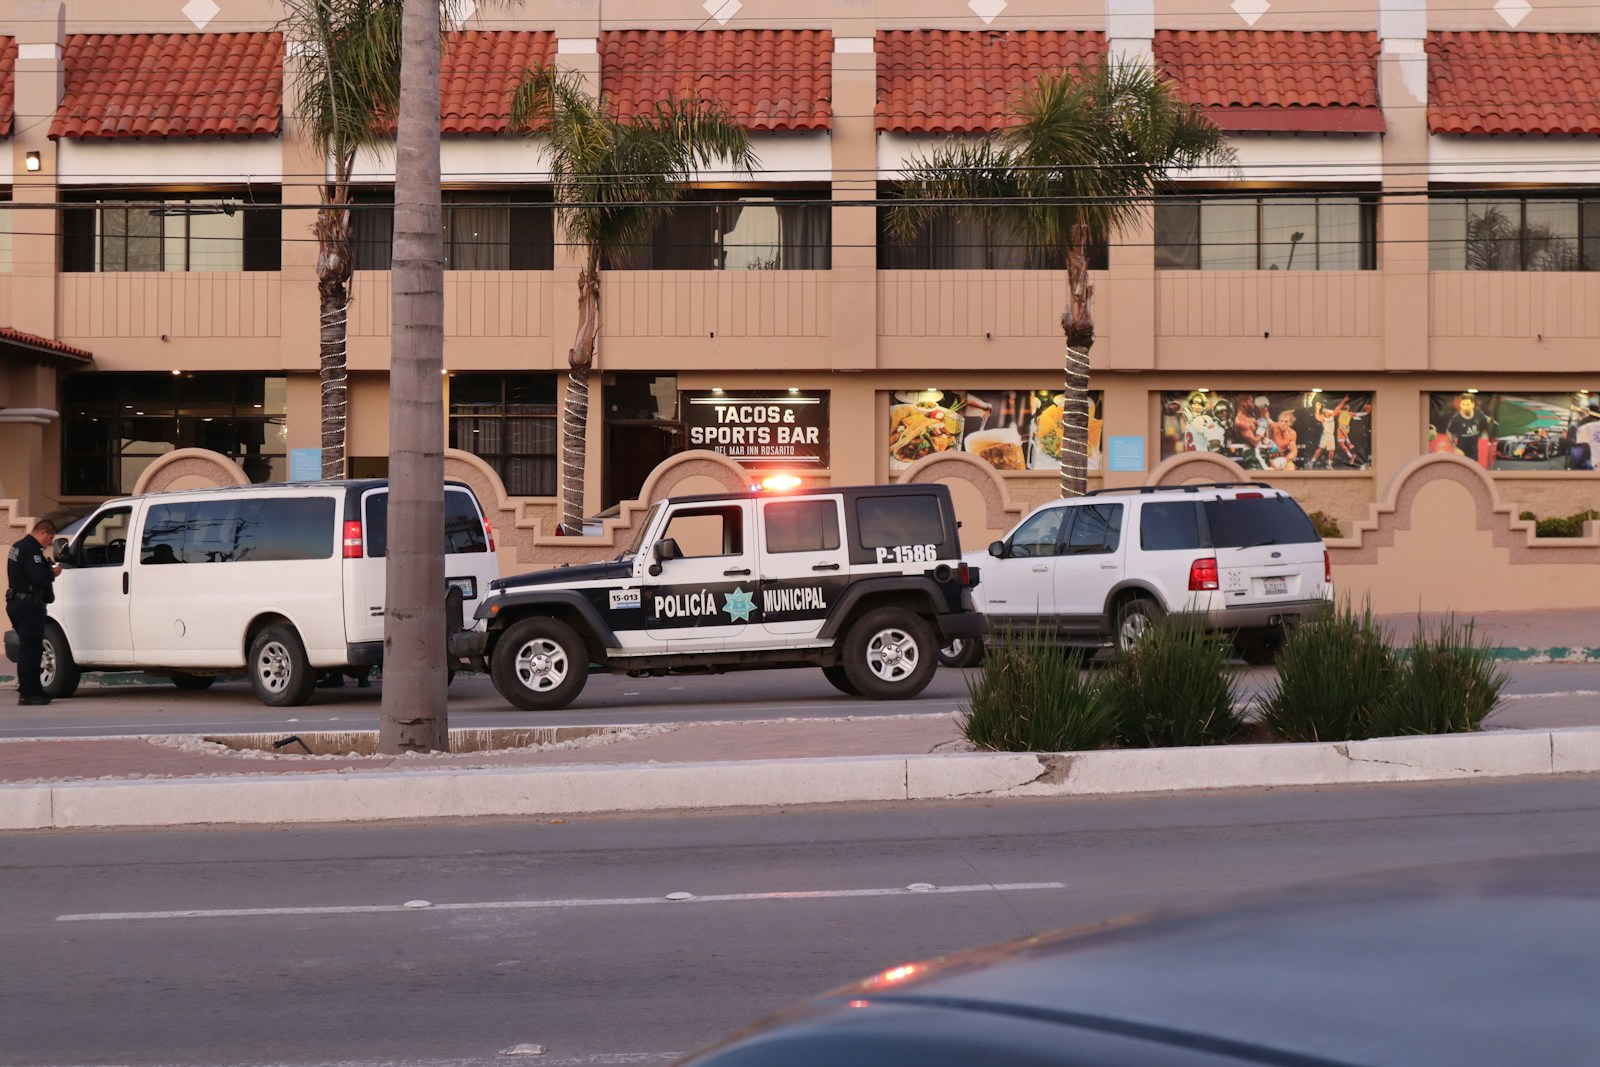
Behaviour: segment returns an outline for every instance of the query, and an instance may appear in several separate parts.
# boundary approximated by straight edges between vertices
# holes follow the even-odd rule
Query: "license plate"
[[[458,589],[462,592],[464,600],[472,600],[477,598],[477,590],[475,576],[462,576],[447,578],[447,587],[453,587]]]
[[[1283,595],[1287,593],[1287,578],[1277,577],[1264,579],[1264,591],[1266,595]]]

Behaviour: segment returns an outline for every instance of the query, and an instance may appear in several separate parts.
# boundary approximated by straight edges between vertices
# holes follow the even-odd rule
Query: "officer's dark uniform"
[[[19,698],[20,702],[43,702],[49,699],[41,686],[40,677],[47,604],[53,601],[54,566],[44,555],[43,546],[30,534],[11,546],[8,556],[8,589],[6,595],[7,613],[18,636],[19,646],[17,666]]]

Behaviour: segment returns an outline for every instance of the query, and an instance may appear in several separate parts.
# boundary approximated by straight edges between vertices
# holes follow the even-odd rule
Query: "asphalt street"
[[[943,668],[920,697],[909,701],[880,702],[848,697],[833,689],[816,668],[654,678],[593,675],[578,702],[559,712],[520,712],[508,706],[485,676],[459,676],[450,688],[450,725],[475,728],[587,724],[623,724],[924,713],[956,710],[967,694],[963,672]],[[293,729],[377,729],[382,681],[368,688],[317,689],[311,705],[274,710],[259,703],[244,678],[222,680],[206,692],[181,692],[164,683],[81,688],[77,696],[40,709],[7,706],[12,695],[0,693],[0,738],[116,735]],[[1600,663],[1577,664],[1509,664],[1508,702],[1490,723],[1499,727],[1600,725]],[[1237,668],[1240,696],[1246,700],[1271,685],[1272,670]]]
[[[477,1064],[522,1062],[500,1054],[521,1044],[544,1048],[539,1064],[659,1063],[796,999],[913,959],[1133,912],[1212,904],[1301,882],[1427,865],[1600,849],[1600,779],[1580,778],[1082,800],[952,803],[662,816],[145,832],[0,834],[0,1004],[0,1060],[9,1065]]]

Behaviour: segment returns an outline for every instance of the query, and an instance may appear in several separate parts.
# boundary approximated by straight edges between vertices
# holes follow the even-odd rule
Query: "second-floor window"
[[[245,196],[141,196],[134,194],[116,201],[104,198],[62,211],[63,270],[70,272],[172,272],[277,271],[281,264],[281,207],[276,201],[264,202]]]
[[[744,193],[719,191],[698,191],[692,198],[677,203],[655,228],[647,242],[616,251],[607,265],[613,269],[660,270],[825,270],[831,267],[831,205],[814,201],[827,193]]]
[[[447,270],[550,270],[553,266],[553,210],[547,200],[541,201],[526,193],[465,190],[443,192],[444,250]],[[356,270],[391,270],[394,229],[393,191],[358,193],[351,215]]]
[[[1433,198],[1429,202],[1430,269],[1446,271],[1600,271],[1600,199],[1592,200],[1519,197],[1477,198]]]
[[[887,210],[879,213],[878,266],[885,270],[1065,270],[1067,249],[1045,247],[1028,241],[1002,207],[967,214],[930,216],[913,239],[899,241],[888,227]],[[1088,251],[1088,267],[1094,271],[1108,268],[1107,246],[1095,244]]]
[[[1376,268],[1376,203],[1359,196],[1271,198],[1267,197],[1161,200],[1155,207],[1155,260],[1157,268],[1183,270],[1370,270]]]

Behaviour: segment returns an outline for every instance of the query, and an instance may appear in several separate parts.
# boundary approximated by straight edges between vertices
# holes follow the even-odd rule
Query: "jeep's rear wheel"
[[[1145,598],[1136,598],[1125,601],[1119,608],[1116,615],[1115,650],[1118,655],[1128,655],[1148,631],[1162,619],[1165,613],[1155,601]]]
[[[838,665],[822,667],[825,678],[840,692],[852,696],[861,696],[861,691],[855,687],[844,667]]]
[[[510,703],[523,710],[555,710],[567,706],[579,695],[586,682],[589,664],[587,648],[577,633],[563,621],[547,617],[531,617],[513,624],[496,644],[491,661],[491,677],[498,692]]]
[[[845,639],[842,664],[849,680],[862,695],[875,699],[907,699],[915,696],[927,686],[937,668],[937,644],[931,627],[923,618],[906,609],[890,607],[872,610],[861,617],[850,629]]]

